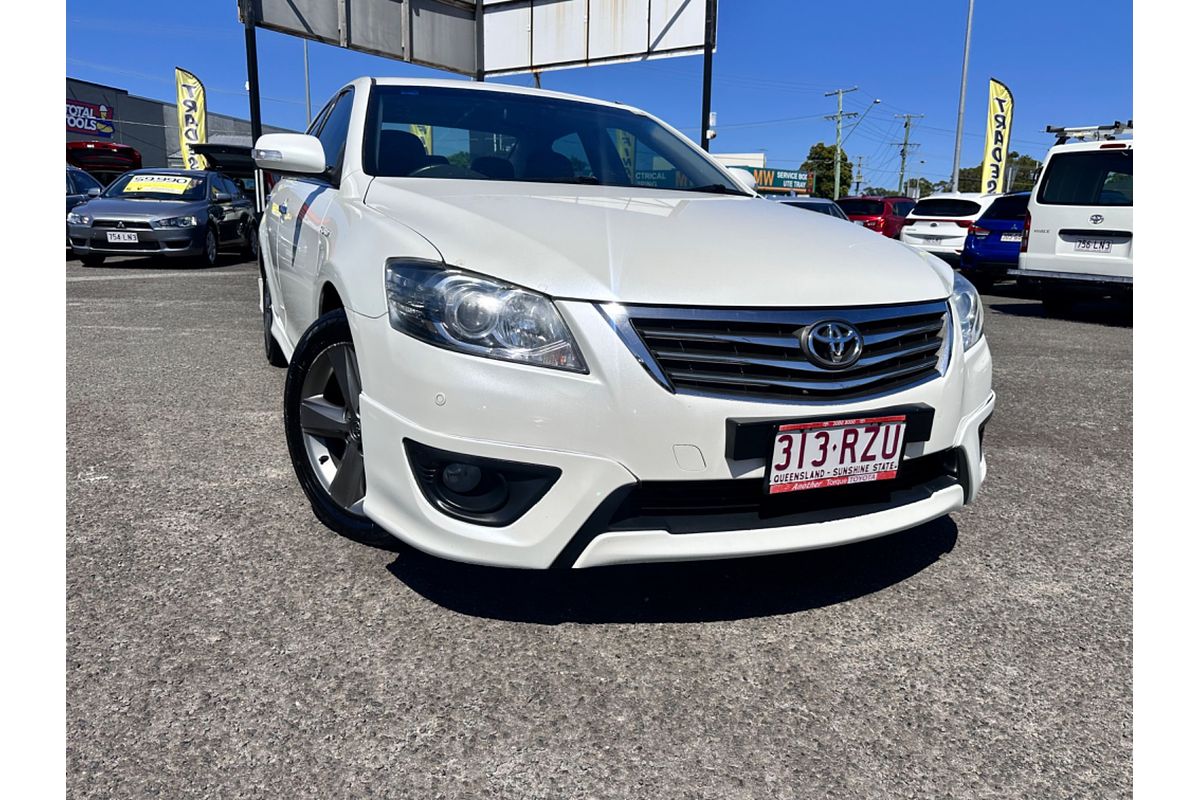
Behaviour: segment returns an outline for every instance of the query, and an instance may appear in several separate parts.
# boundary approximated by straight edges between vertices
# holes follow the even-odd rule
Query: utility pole
[[[858,156],[857,171],[855,178],[854,190],[854,194],[857,195],[860,193],[861,184],[863,177],[862,166],[863,160],[863,156]]]
[[[910,135],[912,119],[919,119],[924,117],[924,115],[905,114],[895,114],[894,118],[904,118],[904,139],[900,146],[900,166],[898,186],[898,193],[904,193],[904,182],[907,158],[910,152],[910,143],[909,139]],[[920,145],[913,143],[911,148],[916,149]]]
[[[826,115],[825,119],[836,120],[836,137],[834,163],[834,187],[833,200],[840,198],[841,169],[841,162],[842,122],[844,118],[851,118],[859,116],[857,112],[843,112],[843,94],[855,91],[859,88],[855,86],[850,88],[838,89],[824,93],[826,97],[836,95],[838,99],[838,112],[834,115]]]
[[[700,146],[706,152],[710,150],[711,127],[711,94],[713,51],[715,44],[717,17],[717,0],[705,0],[704,55],[703,68],[702,105],[702,117]]]
[[[961,80],[955,143],[951,181],[951,192],[959,192],[959,170],[962,134],[968,69],[969,53],[973,16],[974,0],[968,0],[968,12]]]

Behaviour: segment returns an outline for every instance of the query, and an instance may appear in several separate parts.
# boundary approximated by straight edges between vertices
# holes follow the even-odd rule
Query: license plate
[[[775,494],[894,479],[897,475],[903,448],[906,419],[904,415],[858,418],[829,421],[782,424],[777,428],[770,460],[766,463],[765,492]]]
[[[134,243],[138,242],[138,236],[136,232],[114,231],[107,232],[107,242],[130,242]]]
[[[1000,238],[1001,242],[1020,242],[1022,239],[1022,233],[1002,233]]]
[[[1108,240],[1081,239],[1074,242],[1074,251],[1105,253],[1111,253],[1112,241]]]
[[[855,225],[861,226],[865,226],[865,221],[863,220],[857,220],[853,221]]]

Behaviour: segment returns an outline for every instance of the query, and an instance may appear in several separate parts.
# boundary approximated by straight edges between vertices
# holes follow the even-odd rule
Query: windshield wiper
[[[682,188],[679,190],[684,191],[720,194],[726,194],[744,196],[752,196],[747,193],[739,190],[733,189],[724,184],[715,183],[707,185],[694,187]]]

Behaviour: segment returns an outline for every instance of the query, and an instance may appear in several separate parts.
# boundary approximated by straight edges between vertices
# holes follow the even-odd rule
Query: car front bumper
[[[518,567],[586,566],[635,562],[736,557],[827,547],[887,534],[937,518],[973,500],[986,473],[980,433],[996,402],[991,389],[991,357],[985,340],[964,354],[955,341],[943,376],[887,396],[834,403],[777,403],[671,393],[654,381],[590,302],[559,302],[591,371],[583,375],[473,357],[432,347],[393,330],[385,317],[349,316],[363,381],[361,416],[367,483],[364,512],[382,528],[419,549],[454,560]],[[904,465],[943,460],[957,464],[955,475],[882,503],[848,505],[771,519],[718,515],[715,523],[681,532],[671,520],[655,522],[653,514],[633,515],[634,525],[612,526],[613,508],[637,488],[718,487],[760,491],[767,454],[738,461],[727,456],[728,421],[850,416],[900,406],[931,408],[927,440],[907,443]],[[526,513],[503,527],[490,527],[450,517],[427,499],[406,455],[405,441],[469,456],[557,468],[562,474]]]
[[[127,229],[123,231],[137,234],[138,242],[109,242],[106,235],[118,229],[68,224],[69,244],[77,256],[93,255],[116,256],[125,255],[187,257],[203,254],[206,228],[200,225],[182,229],[151,229],[147,228]]]

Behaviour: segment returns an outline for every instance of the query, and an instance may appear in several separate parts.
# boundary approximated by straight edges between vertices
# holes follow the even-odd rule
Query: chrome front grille
[[[939,376],[943,368],[950,314],[945,300],[885,307],[790,309],[691,308],[632,306],[602,308],[619,334],[651,374],[669,390],[735,398],[774,400],[838,400],[893,393]],[[848,369],[828,369],[809,360],[800,347],[800,334],[807,326],[830,319],[852,323],[864,337],[862,356]]]

